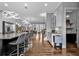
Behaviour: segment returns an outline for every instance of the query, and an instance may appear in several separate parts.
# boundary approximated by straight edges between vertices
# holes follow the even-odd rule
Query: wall
[[[61,5],[56,9],[55,13],[56,11],[56,26],[62,26],[62,5]]]

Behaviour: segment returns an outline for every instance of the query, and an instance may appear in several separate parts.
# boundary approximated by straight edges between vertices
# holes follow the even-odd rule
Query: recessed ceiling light
[[[56,31],[60,30],[58,29],[60,28],[55,28]]]
[[[24,4],[25,8],[27,8],[27,3]]]
[[[46,3],[43,5],[46,7],[49,5]]]
[[[25,3],[25,6],[27,6],[27,3]]]
[[[40,16],[45,17],[46,17],[46,12],[42,13],[40,13]]]
[[[56,16],[56,14],[53,15]]]
[[[7,3],[3,3],[5,4],[3,5],[7,7],[9,5]]]
[[[67,18],[71,16],[70,15],[66,15]]]

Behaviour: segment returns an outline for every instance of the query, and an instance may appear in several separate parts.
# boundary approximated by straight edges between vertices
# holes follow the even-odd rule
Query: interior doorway
[[[66,44],[67,48],[77,48],[77,9],[66,9],[66,42],[67,46]]]

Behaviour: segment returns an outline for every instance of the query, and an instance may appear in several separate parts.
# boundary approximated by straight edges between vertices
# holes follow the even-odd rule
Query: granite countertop
[[[4,34],[0,34],[0,39],[11,39],[19,36],[25,33],[28,33],[26,32],[22,32],[20,33],[16,33]]]

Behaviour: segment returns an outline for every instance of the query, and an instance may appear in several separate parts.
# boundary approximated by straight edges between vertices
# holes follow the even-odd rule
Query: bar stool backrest
[[[63,38],[60,34],[59,36],[55,36],[55,43],[62,43],[63,39]]]
[[[25,39],[26,40],[28,40],[29,36],[29,33],[27,33]]]
[[[21,34],[23,35],[19,36],[16,42],[18,44],[20,44],[24,42],[26,34],[25,36],[25,34]]]

